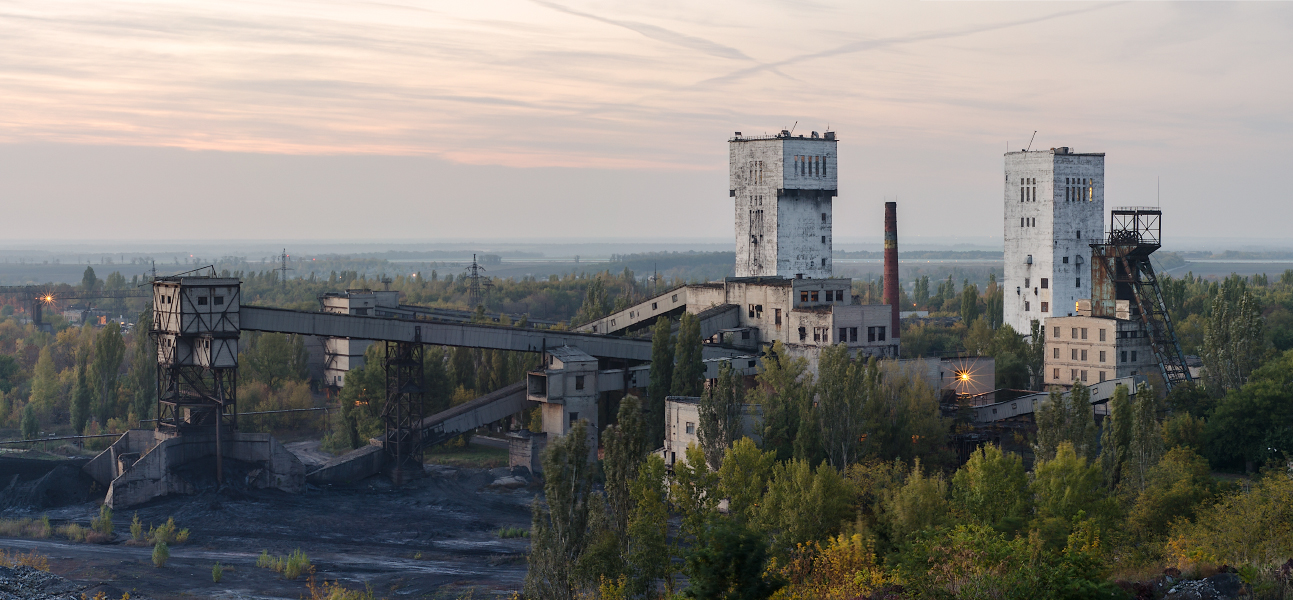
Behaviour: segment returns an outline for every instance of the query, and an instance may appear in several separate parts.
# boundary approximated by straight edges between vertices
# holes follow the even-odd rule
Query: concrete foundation
[[[190,494],[196,491],[194,484],[176,471],[179,467],[216,454],[216,439],[214,435],[192,434],[173,436],[150,430],[131,430],[84,466],[84,471],[99,483],[108,487],[105,503],[114,510],[137,505],[167,494],[178,493]],[[293,493],[301,491],[305,482],[305,467],[297,458],[269,434],[233,432],[221,439],[224,458],[257,466],[246,477],[245,485],[256,488],[274,488]]]
[[[315,485],[352,483],[376,474],[381,471],[385,463],[385,453],[380,445],[370,444],[347,453],[331,460],[318,469],[311,472],[305,477],[308,482]]]

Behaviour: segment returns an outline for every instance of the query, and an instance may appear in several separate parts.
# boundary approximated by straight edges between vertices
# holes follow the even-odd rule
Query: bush
[[[214,583],[219,583],[222,578],[223,574],[223,569],[220,563],[216,562],[212,569],[212,578]]]
[[[63,536],[72,541],[78,542],[82,542],[86,541],[86,537],[89,530],[76,523],[69,523],[58,528],[58,533]]]
[[[26,519],[0,520],[0,536],[43,539],[49,537],[56,532],[51,525],[47,516],[43,516],[40,520]]]
[[[99,515],[91,523],[91,529],[104,535],[110,537],[113,535],[114,527],[112,519],[112,509],[106,505],[101,505]]]
[[[11,568],[16,568],[22,566],[28,566],[41,571],[49,571],[49,562],[47,557],[37,554],[33,549],[26,554],[22,554],[17,552],[11,552],[0,548],[0,566]]]
[[[497,534],[499,538],[505,539],[516,538],[527,538],[530,536],[530,532],[526,529],[505,527],[498,530]]]
[[[304,552],[299,549],[295,549],[287,558],[283,570],[284,577],[289,580],[294,580],[307,571],[312,566],[308,558]]]
[[[130,529],[132,540],[136,542],[144,542],[144,537],[143,524],[139,519],[137,511],[133,517]]]
[[[164,566],[170,557],[169,548],[165,542],[158,542],[154,547],[152,555],[152,560],[155,566],[159,568]]]

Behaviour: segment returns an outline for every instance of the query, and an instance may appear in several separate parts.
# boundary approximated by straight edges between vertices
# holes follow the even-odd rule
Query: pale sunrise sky
[[[1002,154],[1008,148],[1057,146],[1107,154],[1107,206],[1155,204],[1155,178],[1162,177],[1165,237],[1283,238],[1293,217],[1288,181],[1293,167],[1293,2],[810,1],[594,2],[580,0],[372,1],[0,1],[0,196],[6,208],[0,235],[9,240],[281,239],[412,240],[730,239],[733,209],[727,194],[727,138],[734,132],[836,130],[841,141],[835,238],[878,237],[883,198],[899,198],[902,235],[1001,237]]]

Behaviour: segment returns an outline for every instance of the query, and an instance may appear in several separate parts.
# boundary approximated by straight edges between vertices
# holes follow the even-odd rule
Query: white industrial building
[[[1104,153],[1077,153],[1066,147],[1038,151],[1008,152],[1005,156],[1004,231],[1004,322],[1026,336],[1031,333],[1031,321],[1043,323],[1048,316],[1075,316],[1077,301],[1091,297],[1091,243],[1101,241],[1104,229]]]
[[[785,130],[774,136],[744,136],[739,132],[729,140],[729,196],[734,199],[736,276],[717,282],[684,286],[575,329],[592,333],[616,333],[647,328],[661,316],[676,316],[685,311],[701,316],[704,337],[723,335],[723,342],[753,349],[780,341],[791,355],[807,357],[814,372],[821,347],[844,343],[854,355],[898,357],[898,332],[892,330],[892,307],[885,305],[861,305],[851,292],[851,279],[834,277],[832,259],[832,204],[837,193],[836,140],[834,132],[793,136]]]

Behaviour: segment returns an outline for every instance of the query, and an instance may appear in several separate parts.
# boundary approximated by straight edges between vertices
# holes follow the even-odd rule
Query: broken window
[[[853,326],[850,330],[850,342],[858,342],[858,328]]]
[[[197,300],[198,300],[197,304],[200,305],[207,305],[208,303],[208,298],[204,297],[198,297]]]
[[[838,339],[842,342],[847,342],[848,338],[848,333],[847,328],[841,327],[839,330],[839,335]]]
[[[585,375],[577,375],[575,378],[575,390],[584,390],[584,383]]]
[[[799,337],[800,341],[805,341],[807,336],[806,327],[799,327],[798,329]]]
[[[1041,312],[1048,312],[1049,310],[1049,303],[1047,302],[1041,302]]]
[[[1081,288],[1081,279],[1079,276],[1076,280],[1075,287],[1080,288]]]
[[[1054,348],[1053,354],[1053,358],[1055,359],[1059,359],[1060,357],[1060,349],[1058,346]]]
[[[782,322],[781,309],[776,307],[774,315],[775,317],[775,325],[780,326]]]
[[[695,434],[695,422],[685,422],[685,430],[687,434]]]
[[[1040,283],[1041,290],[1042,289],[1048,289],[1048,286],[1049,282],[1048,278],[1041,278]]]
[[[801,291],[800,296],[800,301],[803,302],[808,302],[809,296],[809,295],[808,291]]]
[[[748,307],[748,318],[754,318],[755,315],[754,306],[753,304],[749,304]]]
[[[886,338],[886,327],[882,326],[877,328],[878,332],[878,341],[884,341]]]
[[[812,291],[811,294],[811,301],[814,302],[818,302],[819,300],[819,292],[817,291]]]
[[[1137,360],[1137,351],[1131,351],[1131,362],[1136,362]]]

